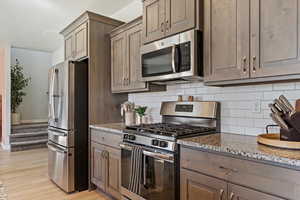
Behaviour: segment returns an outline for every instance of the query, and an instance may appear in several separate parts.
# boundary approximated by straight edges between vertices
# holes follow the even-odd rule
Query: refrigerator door
[[[49,126],[65,130],[69,130],[73,129],[71,121],[69,117],[70,108],[72,108],[69,101],[70,83],[70,66],[73,64],[68,61],[57,65],[53,67],[49,70]]]
[[[75,145],[74,131],[73,130],[69,131],[64,130],[60,129],[52,128],[54,127],[49,127],[48,130],[48,140],[56,144],[66,147],[74,147]]]
[[[74,148],[65,148],[57,145],[49,141],[48,144],[48,159],[49,157],[48,164],[48,174],[51,180],[62,189],[66,192],[71,192],[75,191],[75,174],[74,167],[75,163],[74,158],[75,157],[74,152]]]

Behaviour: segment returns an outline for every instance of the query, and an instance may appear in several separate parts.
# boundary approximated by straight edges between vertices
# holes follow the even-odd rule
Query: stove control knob
[[[129,135],[128,138],[130,140],[135,140],[136,138],[136,136],[134,135]]]
[[[156,139],[152,140],[152,145],[155,146],[159,146],[159,140],[154,140]]]
[[[159,143],[159,147],[165,148],[168,147],[168,143],[164,141],[160,141]]]
[[[128,139],[129,135],[128,134],[124,134],[124,139]]]

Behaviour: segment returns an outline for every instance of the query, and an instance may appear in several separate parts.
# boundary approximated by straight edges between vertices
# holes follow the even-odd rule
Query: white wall
[[[20,106],[18,110],[21,114],[21,120],[24,122],[34,122],[47,121],[48,115],[48,98],[47,94],[48,86],[48,71],[52,64],[52,54],[48,52],[39,51],[17,48],[11,48],[11,60],[12,64],[16,63],[17,58],[24,69],[24,73],[26,77],[31,77],[31,81],[29,85],[25,90],[27,95],[24,97],[23,102]]]
[[[292,82],[288,83],[283,83],[230,87],[209,87],[205,86],[201,83],[188,84],[168,86],[167,91],[164,92],[129,94],[129,100],[134,102],[138,105],[145,105],[150,107],[149,114],[154,122],[157,122],[161,120],[159,113],[160,105],[161,101],[168,101],[177,100],[177,95],[183,95],[187,100],[187,96],[192,95],[196,97],[196,100],[200,100],[217,101],[221,102],[221,121],[222,131],[239,134],[254,135],[265,133],[265,126],[269,124],[274,124],[269,117],[270,111],[267,105],[272,102],[274,98],[278,98],[282,94],[286,95],[286,97],[294,103],[296,99],[300,98],[300,82]]]
[[[2,56],[1,55],[0,68],[0,73],[1,71],[0,77],[2,84],[1,82],[2,106],[2,138],[1,145],[4,149],[8,150],[10,148],[9,143],[9,138],[11,126],[10,127],[11,122],[10,107],[10,64],[11,58],[10,60],[11,54],[11,49],[9,44],[0,43],[0,47]]]
[[[64,44],[62,44],[57,50],[52,53],[52,66],[53,66],[60,63],[64,61]]]
[[[120,20],[121,21],[128,22],[142,15],[143,5],[141,0],[136,0],[132,2],[125,7],[119,10],[109,17]]]

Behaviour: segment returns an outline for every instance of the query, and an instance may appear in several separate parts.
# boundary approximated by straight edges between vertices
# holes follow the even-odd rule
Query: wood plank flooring
[[[4,190],[8,197],[8,200],[109,200],[101,194],[94,192],[96,191],[90,192],[86,191],[69,195],[65,193],[50,181],[47,175],[48,150],[46,148],[42,149],[32,150],[20,152],[12,152],[3,151],[0,147],[0,182],[2,182],[4,186]]]

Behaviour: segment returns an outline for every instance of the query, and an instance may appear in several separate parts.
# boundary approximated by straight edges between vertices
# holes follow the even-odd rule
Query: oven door
[[[144,199],[151,200],[164,199],[175,200],[177,195],[176,194],[175,184],[176,178],[176,171],[174,163],[174,154],[167,153],[162,151],[158,151],[145,148],[143,148],[143,158],[141,162],[143,162],[142,166],[142,172],[140,176],[140,193],[136,194],[130,191],[129,187],[130,183],[130,178],[132,174],[131,162],[132,156],[132,149],[134,145],[126,143],[122,143],[121,146],[121,156],[122,186],[122,195],[127,197],[131,199]]]

